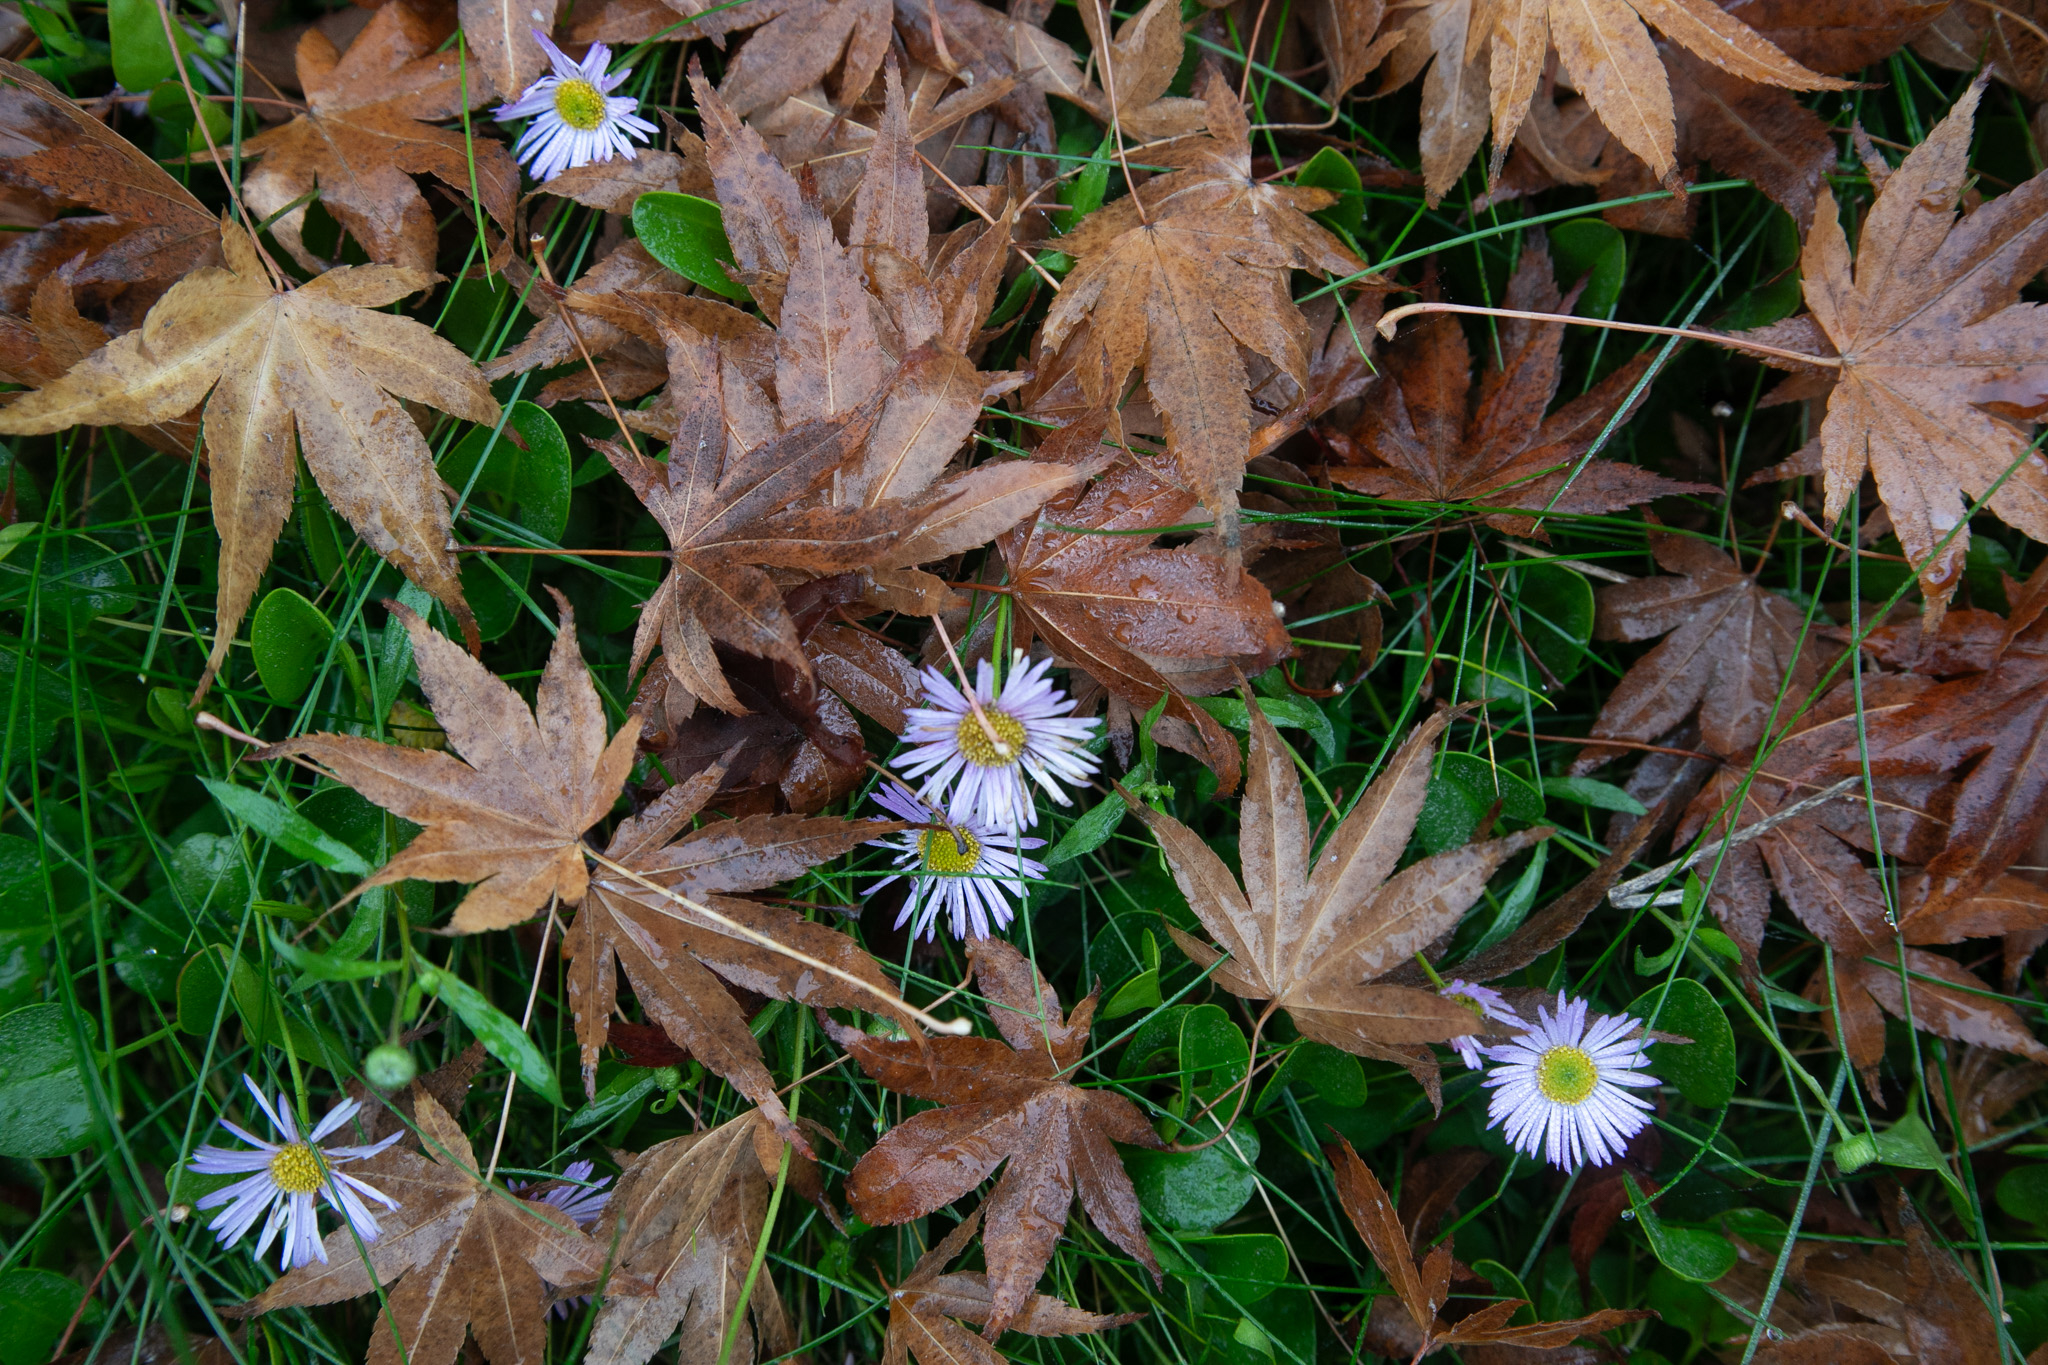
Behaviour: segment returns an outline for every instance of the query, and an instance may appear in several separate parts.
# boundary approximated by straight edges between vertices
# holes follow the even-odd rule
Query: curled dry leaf
[[[1882,185],[1863,222],[1854,262],[1832,192],[1823,187],[1800,265],[1808,313],[1748,335],[1828,360],[1832,367],[1796,375],[1778,390],[1788,397],[1814,397],[1831,380],[1821,438],[1826,520],[1840,519],[1865,472],[1871,473],[1905,553],[1916,566],[1931,622],[1936,622],[1960,583],[1969,537],[1966,500],[1984,499],[1985,508],[2036,540],[2048,539],[2048,466],[2033,452],[2026,425],[2048,410],[2048,320],[2018,292],[2048,261],[2048,172],[1958,218],[1977,106],[1985,84],[1981,77]]]
[[[683,1361],[717,1361],[754,1259],[771,1192],[786,1159],[789,1190],[822,1201],[818,1170],[807,1157],[786,1151],[777,1126],[761,1110],[751,1110],[709,1131],[671,1139],[629,1159],[595,1235],[600,1244],[616,1247],[617,1268],[591,1332],[585,1365],[641,1365],[672,1339]],[[796,1344],[772,1276],[764,1271],[755,1278],[729,1359],[742,1365],[785,1356]]]
[[[1063,1019],[1057,996],[1026,958],[998,939],[972,941],[967,952],[1002,1039],[936,1038],[924,1045],[875,1038],[828,1022],[832,1035],[871,1076],[893,1091],[940,1104],[897,1124],[857,1163],[847,1182],[847,1200],[862,1219],[883,1226],[909,1222],[961,1197],[1003,1164],[1004,1169],[986,1203],[987,1306],[975,1310],[990,1342],[1033,1310],[1034,1289],[1061,1235],[1076,1194],[1100,1232],[1159,1278],[1161,1273],[1144,1235],[1138,1199],[1113,1143],[1159,1148],[1161,1141],[1132,1101],[1107,1090],[1081,1088],[1067,1079],[1085,1051],[1096,1000],[1091,995]]]
[[[1475,383],[1469,346],[1457,317],[1437,313],[1407,330],[1384,357],[1386,380],[1369,391],[1360,419],[1349,434],[1327,433],[1348,464],[1329,468],[1331,481],[1376,497],[1432,502],[1462,502],[1570,514],[1604,514],[1672,494],[1717,492],[1707,485],[1674,481],[1628,464],[1582,458],[1609,422],[1634,410],[1629,398],[1643,383],[1649,352],[1621,366],[1584,394],[1545,416],[1561,381],[1564,325],[1501,318],[1498,330],[1499,369],[1490,365]],[[1526,247],[1502,304],[1505,308],[1554,314],[1571,305],[1557,289],[1546,249]],[[1528,535],[1540,524],[1530,516],[1493,514],[1488,523],[1512,534]]]
[[[1348,1216],[1418,1331],[1420,1344],[1413,1352],[1416,1361],[1446,1347],[1514,1346],[1533,1349],[1555,1349],[1655,1315],[1649,1311],[1605,1309],[1571,1320],[1510,1325],[1512,1319],[1528,1302],[1517,1298],[1494,1302],[1452,1323],[1439,1317],[1449,1293],[1453,1262],[1451,1239],[1439,1242],[1418,1266],[1409,1239],[1384,1188],[1348,1142],[1326,1150],[1332,1162],[1338,1196]]]
[[[512,688],[402,605],[386,604],[410,637],[422,687],[454,753],[427,751],[338,734],[307,735],[258,750],[258,758],[305,757],[384,808],[426,828],[368,880],[369,887],[411,879],[477,883],[457,908],[450,927],[462,933],[507,927],[543,909],[553,897],[570,906],[582,902],[588,883],[582,835],[609,812],[631,770],[641,722],[631,717],[607,743],[603,708],[580,655],[573,611],[557,592],[560,626],[531,711]]]
[[[758,890],[792,879],[874,837],[905,827],[897,823],[763,815],[712,821],[683,833],[720,786],[723,764],[701,772],[617,827],[591,882],[592,893],[564,938],[563,953],[570,960],[569,987],[587,1093],[594,1095],[598,1060],[616,1007],[620,965],[644,1010],[684,1049],[760,1107],[759,1112],[804,1153],[811,1151],[785,1110],[744,1011],[723,982],[767,998],[887,1013],[914,1038],[916,1024],[884,1003],[896,996],[879,964],[846,935],[811,922],[792,910],[739,899],[729,893]],[[875,989],[866,992],[771,949],[701,914],[677,898],[703,904],[778,944],[866,981]]]
[[[201,268],[182,279],[151,309],[141,328],[108,344],[53,382],[0,411],[0,433],[47,433],[76,425],[157,423],[189,413],[203,399],[214,518],[222,543],[215,638],[199,691],[204,692],[221,666],[294,503],[296,434],[308,468],[330,501],[374,549],[450,608],[474,644],[475,620],[464,600],[452,552],[449,511],[425,439],[398,400],[413,400],[477,423],[494,423],[500,411],[481,375],[462,352],[413,319],[378,311],[432,281],[419,271],[389,266],[341,267],[294,289],[275,289],[246,233],[228,223],[220,229],[228,266]]]
[[[961,1255],[978,1229],[985,1205],[978,1207],[917,1261],[908,1277],[889,1291],[890,1317],[881,1365],[904,1365],[913,1359],[919,1365],[1002,1365],[1004,1360],[985,1339],[961,1327],[960,1322],[986,1324],[992,1310],[992,1290],[986,1273],[945,1271],[946,1265]],[[1101,1315],[1074,1307],[1055,1296],[1032,1294],[1008,1324],[1007,1329],[1038,1337],[1096,1334],[1143,1318],[1143,1313]]]
[[[454,30],[452,11],[429,0],[398,0],[380,7],[344,54],[320,28],[309,29],[298,42],[296,65],[308,112],[248,140],[242,154],[256,164],[242,184],[250,210],[268,221],[273,235],[308,271],[325,268],[302,240],[308,196],[317,188],[321,203],[376,261],[432,273],[437,252],[436,216],[411,176],[429,173],[459,195],[475,194],[509,240],[519,172],[509,152],[497,141],[431,125],[483,103],[490,92],[445,43]]]
[[[1174,941],[1221,989],[1286,1011],[1303,1036],[1363,1055],[1407,1066],[1435,1099],[1439,1093],[1438,1067],[1427,1046],[1477,1031],[1475,1015],[1432,991],[1377,982],[1454,927],[1484,890],[1489,877],[1513,855],[1550,836],[1545,827],[1432,855],[1396,873],[1424,801],[1434,746],[1450,718],[1442,711],[1415,728],[1313,859],[1300,779],[1283,742],[1256,702],[1247,702],[1251,731],[1240,832],[1243,887],[1206,843],[1178,820],[1132,803],[1153,832],[1189,905],[1222,952],[1169,925]]]
[[[394,1147],[351,1168],[351,1173],[400,1202],[398,1209],[379,1213],[379,1237],[359,1250],[355,1232],[346,1225],[326,1236],[326,1263],[312,1262],[287,1273],[240,1309],[248,1313],[332,1303],[385,1290],[388,1302],[369,1334],[367,1365],[454,1365],[468,1330],[491,1365],[541,1365],[546,1357],[547,1309],[551,1296],[588,1291],[607,1273],[606,1251],[558,1208],[514,1196],[484,1178],[468,1139],[435,1099],[422,1092],[413,1103],[425,1155]]]
[[[47,214],[30,232],[12,233],[0,257],[0,304],[18,314],[43,277],[83,252],[86,258],[73,283],[100,299],[135,290],[152,301],[163,286],[219,259],[219,220],[182,184],[148,156],[35,73],[12,62],[0,61],[0,182],[48,199]],[[61,207],[79,203],[98,211],[90,216],[58,216]]]

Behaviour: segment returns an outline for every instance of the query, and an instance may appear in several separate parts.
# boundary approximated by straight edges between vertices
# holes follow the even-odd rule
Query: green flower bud
[[[404,1085],[414,1078],[417,1069],[414,1060],[406,1049],[396,1044],[385,1044],[374,1049],[364,1058],[364,1075],[371,1085],[381,1090],[391,1090]]]

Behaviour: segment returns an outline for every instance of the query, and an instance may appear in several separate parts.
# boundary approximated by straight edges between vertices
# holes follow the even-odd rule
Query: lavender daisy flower
[[[221,1126],[256,1150],[238,1150],[202,1145],[187,1168],[198,1174],[250,1173],[247,1178],[200,1198],[194,1206],[200,1210],[222,1207],[208,1226],[224,1247],[233,1247],[267,1211],[268,1216],[253,1254],[260,1260],[280,1231],[285,1232],[282,1270],[328,1259],[318,1232],[315,1194],[342,1215],[365,1243],[377,1240],[378,1226],[363,1197],[395,1210],[399,1202],[364,1182],[333,1168],[340,1164],[373,1156],[395,1143],[403,1133],[395,1133],[377,1143],[363,1146],[322,1146],[322,1141],[355,1116],[361,1105],[353,1099],[337,1104],[303,1139],[282,1094],[274,1106],[246,1074],[243,1082],[283,1143],[268,1142],[222,1118]]]
[[[1019,837],[1012,829],[999,829],[974,819],[946,821],[914,793],[886,781],[875,794],[878,802],[897,817],[922,824],[939,824],[942,828],[904,831],[869,843],[898,851],[894,863],[901,871],[864,889],[868,896],[908,875],[911,889],[894,926],[912,922],[912,937],[936,938],[936,923],[943,911],[953,937],[983,939],[1011,923],[1015,915],[1008,896],[1024,896],[1024,880],[1042,878],[1047,870],[1043,864],[1022,855],[1020,849],[1042,847],[1044,839]]]
[[[1495,989],[1454,978],[1440,988],[1439,994],[1470,1010],[1483,1021],[1501,1022],[1526,1031],[1530,1026],[1507,1003],[1501,992]],[[1462,1035],[1449,1041],[1469,1071],[1483,1068],[1477,1035]]]
[[[588,1160],[578,1160],[565,1167],[562,1178],[565,1182],[539,1196],[537,1202],[544,1203],[560,1211],[586,1231],[596,1222],[606,1206],[613,1191],[604,1187],[610,1183],[610,1175],[591,1182],[595,1164]],[[565,1319],[590,1302],[590,1295],[580,1295],[555,1303],[550,1310],[550,1316]],[[508,1180],[507,1189],[513,1192],[526,1188],[529,1182]]]
[[[531,119],[515,146],[516,158],[540,181],[550,180],[567,168],[637,156],[633,140],[648,141],[657,130],[655,125],[637,115],[638,101],[628,96],[613,96],[609,93],[630,76],[631,67],[607,75],[611,54],[607,44],[592,44],[581,63],[570,60],[541,30],[532,33],[549,58],[553,72],[536,80],[517,99],[496,108],[493,117],[502,122]]]
[[[936,805],[943,800],[948,819],[956,825],[1015,831],[1036,824],[1037,817],[1027,776],[1043,788],[1057,805],[1072,804],[1060,784],[1082,784],[1097,770],[1099,760],[1081,748],[1101,723],[1096,718],[1072,718],[1073,700],[1049,681],[1050,659],[1028,665],[1019,650],[999,696],[995,691],[993,668],[985,659],[977,667],[974,703],[935,667],[924,670],[928,707],[908,709],[904,738],[912,747],[894,760],[908,777],[923,779],[919,795]]]
[[[1540,1150],[1553,1165],[1569,1170],[1583,1163],[1602,1166],[1622,1154],[1629,1139],[1648,1125],[1651,1106],[1622,1087],[1644,1088],[1659,1083],[1643,1069],[1649,1065],[1639,1021],[1627,1015],[1596,1015],[1588,1025],[1588,1003],[1559,994],[1557,1016],[1540,1007],[1538,1024],[1506,1044],[1482,1050],[1495,1065],[1483,1084],[1495,1090],[1489,1104],[1489,1128],[1504,1123],[1504,1135],[1517,1150],[1533,1156]]]

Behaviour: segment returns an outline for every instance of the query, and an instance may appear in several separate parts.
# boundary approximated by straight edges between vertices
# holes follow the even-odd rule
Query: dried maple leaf
[[[761,1110],[750,1110],[712,1130],[664,1141],[629,1160],[595,1235],[602,1245],[617,1245],[618,1268],[592,1329],[585,1365],[641,1365],[668,1341],[677,1340],[680,1360],[717,1361],[756,1253],[771,1192],[786,1158],[788,1188],[816,1202],[824,1198],[815,1165],[797,1152],[784,1153],[783,1141]],[[797,1344],[771,1274],[756,1275],[729,1359],[741,1363],[785,1357]]]
[[[58,379],[0,411],[0,433],[47,433],[80,424],[148,424],[183,416],[206,397],[205,422],[215,524],[222,540],[215,640],[199,688],[203,693],[223,661],[294,502],[294,430],[308,468],[330,500],[372,547],[450,608],[473,639],[475,629],[452,554],[449,512],[426,441],[398,400],[410,399],[479,423],[496,422],[499,407],[467,356],[414,320],[377,310],[425,287],[431,277],[395,266],[341,267],[294,289],[275,290],[246,234],[230,224],[221,229],[228,268],[207,267],[185,277],[152,308],[141,329],[115,340]]]
[[[26,387],[39,387],[54,382],[75,365],[105,345],[110,338],[106,329],[79,313],[73,289],[84,258],[75,257],[37,283],[24,320],[0,313],[0,377]],[[198,423],[189,414],[164,422],[122,427],[152,448],[183,458],[191,458],[199,436]]]
[[[1870,725],[1870,743],[1882,756],[1879,771],[1889,774],[1964,773],[1952,812],[1948,843],[1926,868],[1933,881],[1928,898],[1940,906],[1973,894],[2005,869],[2028,860],[2022,854],[2048,824],[2048,614],[2048,571],[2037,568],[2024,585],[2013,589],[2013,613],[1988,670],[1936,684]]]
[[[729,456],[722,382],[715,379],[682,417],[665,465],[607,442],[600,447],[667,534],[672,550],[669,572],[642,611],[630,665],[636,673],[659,639],[671,674],[693,694],[733,714],[744,713],[712,651],[714,638],[809,674],[810,666],[780,592],[764,569],[769,565],[824,577],[868,564],[901,536],[904,516],[901,506],[853,509],[801,505],[861,448],[882,401],[878,398],[843,416],[806,420],[742,454]]]
[[[1624,408],[1648,366],[1647,353],[1615,370],[1592,389],[1545,417],[1562,377],[1563,325],[1501,318],[1498,336],[1500,367],[1489,366],[1475,384],[1466,337],[1456,317],[1438,313],[1410,329],[1383,358],[1384,381],[1369,392],[1360,419],[1349,434],[1329,433],[1329,439],[1350,464],[1329,468],[1331,481],[1377,497],[1429,502],[1478,502],[1488,506],[1587,514],[1609,513],[1672,494],[1718,492],[1707,485],[1679,482],[1610,459],[1579,463],[1597,436]],[[1555,314],[1570,305],[1558,292],[1547,250],[1531,245],[1509,283],[1504,308]],[[1515,534],[1528,534],[1538,525],[1533,517],[1495,514],[1488,523]]]
[[[388,745],[357,736],[310,734],[259,750],[259,758],[308,757],[376,803],[426,828],[367,881],[368,887],[416,879],[477,883],[455,911],[450,927],[464,933],[504,927],[533,915],[555,897],[572,906],[583,899],[588,883],[582,834],[610,811],[633,764],[640,723],[631,717],[607,744],[604,714],[577,645],[574,613],[558,592],[560,626],[532,710],[507,684],[400,604],[386,603],[411,639],[420,682],[455,754]]]
[[[1817,678],[1817,654],[1803,612],[1787,598],[1765,590],[1722,551],[1692,537],[1652,528],[1649,545],[1660,566],[1677,576],[1647,578],[1600,589],[1594,635],[1603,640],[1639,641],[1666,636],[1655,648],[1635,662],[1607,699],[1592,730],[1595,737],[1651,743],[1696,713],[1705,750],[1729,758],[1757,745],[1773,712],[1789,718],[1812,690]],[[1595,747],[1586,749],[1572,767],[1574,773],[1591,772],[1619,751]]]
[[[1329,231],[1306,215],[1335,201],[1327,191],[1261,183],[1252,177],[1248,124],[1242,105],[1218,72],[1209,68],[1200,87],[1210,136],[1186,140],[1148,156],[1175,169],[1092,214],[1059,244],[1079,262],[1049,310],[1038,340],[1044,363],[1059,355],[1074,368],[1090,404],[1112,410],[1121,404],[1133,372],[1142,367],[1152,403],[1163,418],[1167,444],[1185,480],[1214,516],[1227,547],[1238,541],[1237,495],[1251,451],[1250,382],[1238,347],[1263,355],[1304,390],[1309,382],[1305,320],[1289,296],[1289,272],[1297,268],[1344,276],[1364,267]]]
[[[2048,172],[1956,219],[1954,211],[1964,192],[1974,115],[1985,84],[1981,77],[1895,171],[1884,173],[1874,147],[1866,155],[1880,189],[1864,220],[1854,263],[1832,194],[1823,186],[1800,266],[1808,313],[1749,335],[1824,359],[1832,368],[1793,377],[1779,392],[1798,397],[1816,396],[1813,379],[1833,381],[1820,434],[1826,521],[1838,520],[1866,471],[1872,475],[1906,555],[1916,564],[1930,617],[1937,619],[1960,582],[1968,541],[1966,495],[2036,540],[2048,540],[2048,470],[2021,423],[2048,410],[2048,317],[2018,299],[2021,286],[2048,263]]]
[[[1008,592],[1020,615],[1020,640],[1038,635],[1062,658],[1141,711],[1169,696],[1168,714],[1195,728],[1200,756],[1217,771],[1224,793],[1237,786],[1238,742],[1187,697],[1222,691],[1242,672],[1254,676],[1288,653],[1287,639],[1265,587],[1209,542],[1165,548],[1154,545],[1157,532],[1186,523],[1194,507],[1194,494],[1162,482],[1134,461],[1118,465],[1093,484],[1050,501],[1036,518],[998,540],[1008,574]],[[1100,414],[1078,428],[1077,446],[1092,446],[1104,427]]]
[[[0,61],[0,182],[65,204],[82,204],[98,211],[88,216],[55,216],[29,232],[13,233],[0,259],[0,295],[10,312],[20,312],[41,278],[82,252],[88,255],[74,282],[104,298],[137,287],[151,301],[163,284],[218,261],[220,230],[217,217],[143,151],[115,133],[40,76],[12,62]]]
[[[1605,1309],[1571,1320],[1510,1325],[1510,1321],[1528,1302],[1511,1298],[1495,1302],[1452,1323],[1440,1317],[1451,1284],[1453,1261],[1450,1238],[1438,1243],[1418,1267],[1402,1222],[1384,1188],[1346,1140],[1340,1146],[1328,1149],[1340,1202],[1412,1322],[1417,1344],[1402,1343],[1416,1361],[1445,1347],[1511,1346],[1536,1349],[1564,1347],[1581,1337],[1593,1336],[1656,1315],[1650,1311]]]
[[[1476,8],[1471,0],[1436,0],[1410,20],[1390,65],[1389,82],[1396,85],[1431,66],[1431,82],[1425,86],[1423,148],[1429,194],[1440,198],[1455,182],[1485,130],[1481,103],[1490,104],[1494,144],[1491,178],[1496,178],[1535,98],[1550,49],[1556,47],[1567,82],[1584,96],[1600,120],[1660,181],[1677,186],[1676,122],[1670,86],[1645,20],[1672,42],[1743,80],[1798,90],[1842,90],[1852,83],[1812,72],[1711,0],[1605,0],[1580,6],[1544,0],[1512,0]]]
[[[1139,1203],[1112,1143],[1158,1148],[1162,1143],[1132,1101],[1106,1090],[1080,1088],[1066,1079],[1085,1052],[1095,1001],[1092,995],[1063,1020],[1057,996],[1027,959],[999,939],[971,941],[967,951],[1002,1038],[932,1038],[925,1053],[916,1043],[875,1038],[831,1023],[827,1026],[867,1073],[893,1091],[939,1103],[895,1126],[856,1164],[846,1183],[847,1198],[857,1215],[875,1225],[895,1225],[916,1219],[963,1196],[1007,1161],[986,1204],[987,1307],[983,1337],[991,1342],[1026,1312],[1077,1194],[1100,1232],[1159,1278],[1161,1274],[1142,1229]]]
[[[1913,43],[1914,52],[1944,68],[1972,73],[1983,67],[2034,102],[2048,95],[2048,39],[2043,38],[2044,20],[2048,20],[2048,9],[2037,0],[2015,0],[2009,4],[1952,4],[1943,8],[1928,30]]]
[[[386,1305],[369,1335],[368,1365],[452,1365],[461,1352],[466,1328],[492,1365],[540,1365],[546,1356],[547,1310],[552,1293],[588,1291],[607,1271],[605,1248],[578,1230],[567,1215],[545,1203],[517,1198],[479,1175],[481,1168],[465,1134],[430,1095],[420,1093],[413,1104],[427,1157],[395,1147],[352,1168],[352,1172],[400,1202],[395,1211],[379,1213],[379,1238],[360,1249],[354,1230],[344,1225],[325,1238],[326,1261],[295,1268],[240,1308],[247,1313],[320,1305],[386,1290]]]
[[[1435,742],[1450,721],[1444,711],[1417,725],[1313,859],[1301,784],[1285,745],[1257,704],[1247,704],[1251,733],[1240,834],[1243,886],[1208,844],[1175,818],[1139,806],[1193,911],[1223,952],[1170,925],[1174,942],[1226,992],[1285,1010],[1302,1035],[1364,1056],[1399,1062],[1436,1096],[1437,1064],[1425,1046],[1477,1031],[1473,1013],[1431,991],[1375,982],[1454,927],[1484,890],[1487,880],[1509,857],[1550,835],[1544,827],[1429,856],[1395,874],[1422,807]]]
[[[1005,1359],[983,1338],[962,1328],[958,1319],[977,1324],[988,1322],[994,1302],[986,1273],[946,1272],[945,1266],[961,1254],[979,1228],[983,1206],[979,1206],[918,1260],[909,1275],[889,1291],[890,1317],[881,1365],[904,1365],[912,1359],[919,1365],[1001,1365]],[[1074,1307],[1055,1296],[1033,1294],[1007,1324],[1007,1329],[1038,1337],[1094,1334],[1137,1321],[1144,1313],[1101,1315]]]
[[[1047,97],[1054,96],[1088,106],[1088,86],[1074,52],[1066,43],[1047,33],[1029,13],[1007,13],[970,0],[897,0],[898,36],[916,61],[948,71],[974,88],[1005,81],[1015,82],[996,106],[997,115],[1015,131],[1024,150],[1053,151],[1058,139]],[[1034,176],[1035,159],[1026,159],[1027,178]],[[1040,21],[1050,12],[1035,12]]]
[[[549,58],[534,36],[536,32],[553,33],[559,0],[458,0],[458,17],[467,48],[480,73],[500,97],[513,100],[549,68]]]
[[[444,44],[453,32],[452,14],[417,0],[400,0],[380,7],[344,54],[319,29],[309,29],[299,42],[295,61],[308,112],[245,142],[242,154],[259,165],[245,175],[244,194],[253,212],[269,221],[273,236],[309,271],[326,266],[305,249],[302,234],[307,207],[302,201],[317,187],[321,203],[374,260],[431,273],[438,249],[435,215],[411,177],[429,173],[460,195],[473,191],[510,239],[519,168],[501,143],[430,125],[483,103],[489,92]]]
[[[895,997],[879,965],[849,937],[804,919],[796,911],[733,898],[729,893],[762,889],[787,880],[902,825],[767,815],[711,822],[686,834],[682,833],[721,785],[722,765],[696,775],[617,828],[591,881],[591,894],[564,937],[563,952],[570,961],[569,984],[587,1094],[594,1094],[597,1064],[617,1002],[617,966],[621,964],[645,1012],[694,1057],[761,1107],[760,1112],[803,1150],[810,1151],[783,1107],[744,1012],[719,978],[768,998],[888,1013],[915,1037],[915,1023],[882,1003]],[[813,960],[800,962],[705,916],[685,898]],[[875,989],[863,990],[814,968],[820,962],[867,983]]]

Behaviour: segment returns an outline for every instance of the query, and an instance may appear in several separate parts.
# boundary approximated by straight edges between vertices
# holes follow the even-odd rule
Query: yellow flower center
[[[1598,1082],[1598,1071],[1593,1059],[1582,1049],[1567,1045],[1557,1045],[1546,1051],[1537,1064],[1537,1084],[1544,1097],[1552,1102],[1576,1106],[1586,1101]]]
[[[1027,732],[1020,721],[998,710],[984,708],[978,715],[971,711],[960,720],[956,734],[957,747],[968,760],[984,768],[1005,767],[1013,765],[1023,753]]]
[[[269,1163],[270,1174],[278,1188],[289,1194],[298,1195],[312,1194],[320,1189],[325,1179],[319,1155],[311,1145],[302,1142],[284,1146],[275,1153]]]
[[[556,113],[567,126],[580,131],[591,131],[601,126],[606,110],[605,96],[591,82],[581,79],[563,80],[556,88],[554,100]]]
[[[926,870],[947,874],[969,874],[977,868],[981,854],[981,842],[967,830],[955,828],[951,830],[932,830],[920,834],[920,850]]]

